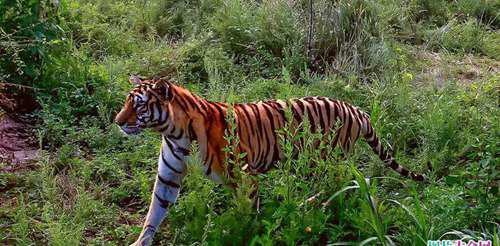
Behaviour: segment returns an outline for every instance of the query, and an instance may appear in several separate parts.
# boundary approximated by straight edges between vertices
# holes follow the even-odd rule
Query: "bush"
[[[0,81],[4,81],[27,85],[31,85],[41,78],[43,59],[48,55],[47,44],[53,41],[60,35],[61,30],[58,24],[58,7],[48,0],[34,1],[24,0],[0,1]]]
[[[494,32],[490,32],[485,35],[483,43],[482,52],[483,54],[496,60],[500,60],[500,45],[498,45],[500,42],[500,31],[496,31]]]
[[[460,0],[453,3],[452,8],[455,17],[463,18],[476,17],[477,21],[486,26],[490,26],[494,29],[500,28],[500,18],[498,14],[498,10],[500,9],[500,4],[498,1],[488,0]]]
[[[277,1],[258,4],[236,0],[223,1],[223,5],[210,20],[210,24],[215,32],[215,37],[226,51],[230,52],[236,56],[236,64],[248,64],[252,67],[246,68],[247,72],[260,74],[265,77],[269,77],[276,76],[281,70],[281,66],[286,66],[295,76],[299,75],[304,66],[308,62],[305,58],[304,39],[304,32],[296,9],[292,8],[286,1]],[[263,66],[268,67],[269,71],[264,71],[259,67]],[[261,61],[257,64],[254,63],[255,58]],[[260,68],[256,71],[256,67]]]
[[[475,20],[469,20],[462,24],[455,23],[451,22],[448,30],[444,31],[442,38],[442,46],[446,49],[455,52],[462,52],[475,53],[480,52],[483,45],[483,41],[485,34],[484,30],[480,24]]]
[[[384,41],[378,25],[380,22],[378,10],[375,2],[362,0],[354,1],[341,1],[333,2],[325,1],[315,2],[314,8],[315,10],[314,16],[315,20],[313,42],[313,51],[314,63],[320,71],[324,70],[331,73],[337,73],[342,75],[351,74],[360,74],[363,76],[372,73],[378,73],[384,68],[385,64],[384,60],[390,55]]]
[[[429,47],[446,49],[451,52],[462,53],[480,53],[483,51],[484,41],[486,34],[484,28],[479,22],[474,19],[469,19],[467,22],[461,23],[456,20],[451,21],[449,24],[429,33],[427,38]]]

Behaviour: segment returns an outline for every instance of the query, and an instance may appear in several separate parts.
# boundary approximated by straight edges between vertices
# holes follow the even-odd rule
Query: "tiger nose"
[[[124,120],[123,117],[120,117],[120,113],[118,113],[115,118],[114,121],[117,125],[121,126],[125,124],[126,122],[125,118]]]
[[[114,120],[116,124],[118,124],[120,126],[124,125],[126,122],[129,115],[128,109],[127,111],[126,108],[121,109],[116,115]]]

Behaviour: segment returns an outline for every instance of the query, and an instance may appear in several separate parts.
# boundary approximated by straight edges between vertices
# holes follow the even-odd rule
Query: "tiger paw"
[[[130,245],[131,246],[148,246],[152,245],[152,237],[143,237],[139,239]]]
[[[154,233],[154,230],[150,230],[149,227],[147,230],[143,231],[139,237],[131,246],[148,246],[152,245]]]

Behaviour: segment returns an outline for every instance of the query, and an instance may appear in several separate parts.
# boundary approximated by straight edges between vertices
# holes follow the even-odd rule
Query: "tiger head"
[[[115,117],[115,121],[120,127],[123,132],[128,135],[136,135],[146,128],[156,128],[165,126],[169,117],[168,110],[168,104],[171,99],[169,91],[171,84],[163,80],[141,80],[138,76],[132,75],[128,80],[136,86],[134,88],[129,94],[122,109]]]

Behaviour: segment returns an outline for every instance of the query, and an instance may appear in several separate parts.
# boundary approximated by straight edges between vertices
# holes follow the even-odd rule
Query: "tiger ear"
[[[138,75],[132,74],[129,78],[129,82],[135,85],[136,86],[141,84],[142,82],[142,81]]]
[[[170,83],[166,82],[167,81],[160,80],[153,85],[153,89],[158,92],[158,93],[164,101],[165,100],[169,101],[171,100],[173,95],[172,94],[170,90]]]

